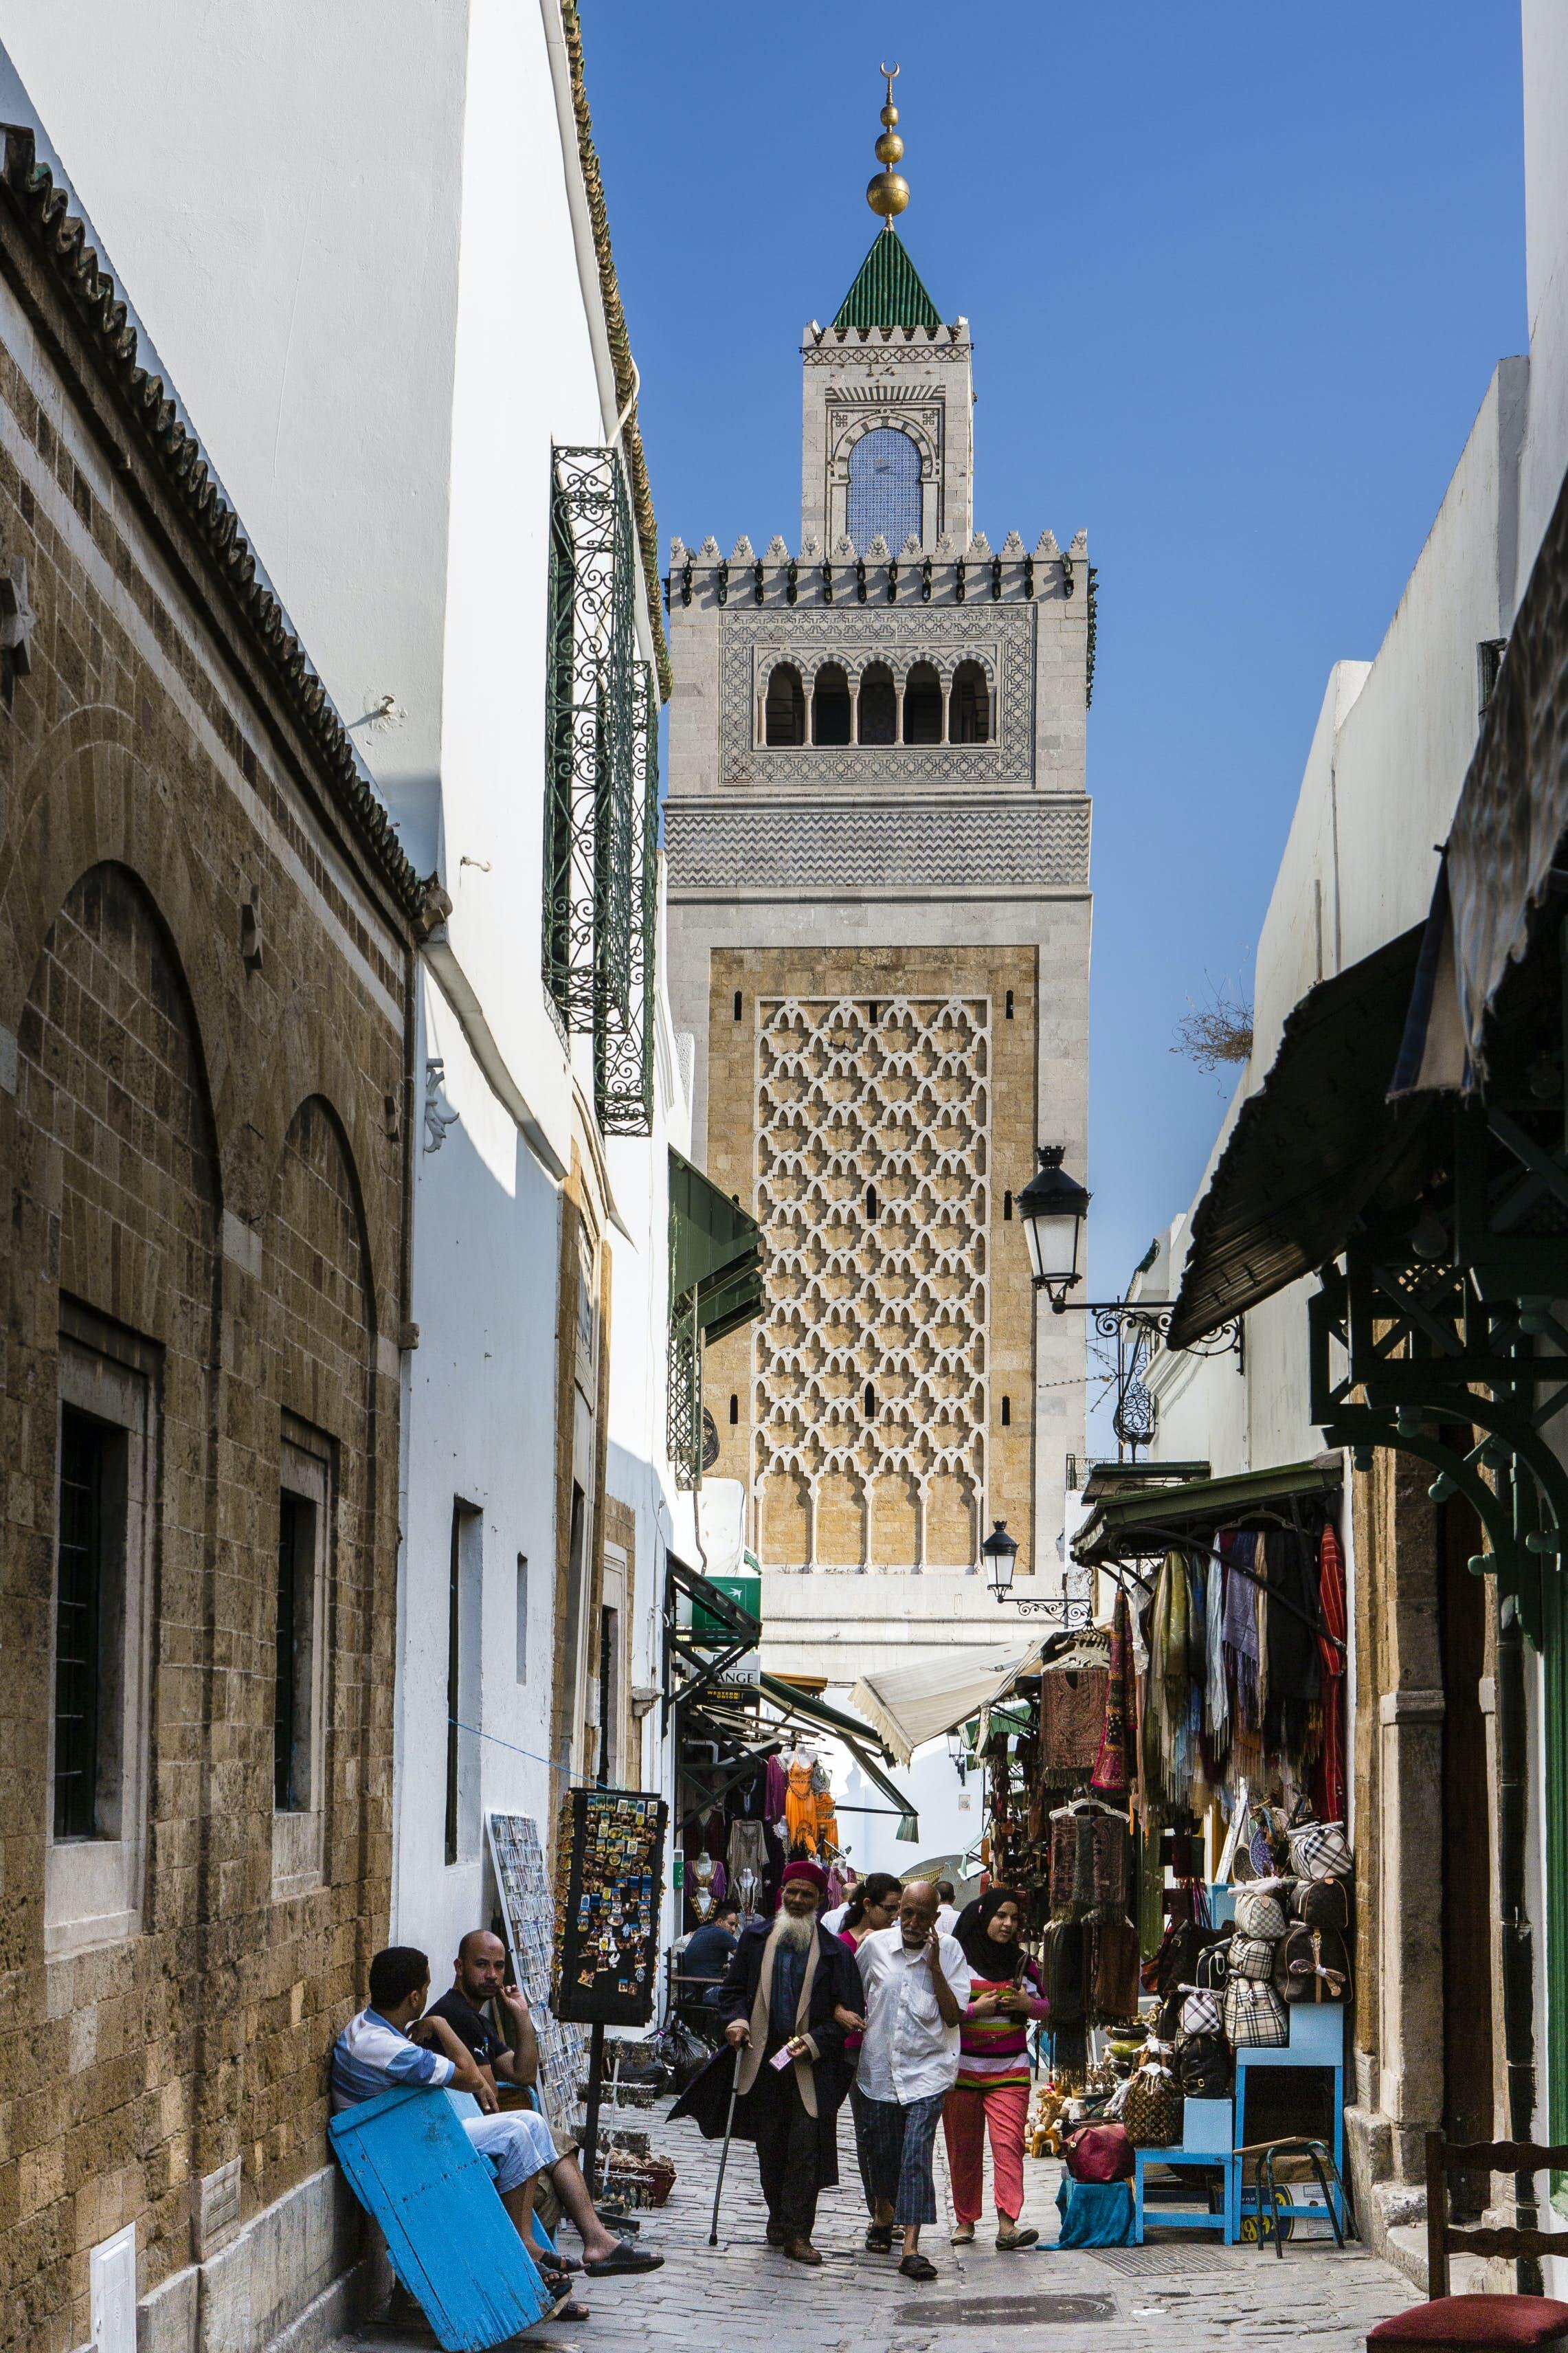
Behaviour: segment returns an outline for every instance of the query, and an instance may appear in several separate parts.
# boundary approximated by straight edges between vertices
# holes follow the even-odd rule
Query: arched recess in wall
[[[951,691],[949,741],[955,744],[981,744],[991,741],[989,685],[983,664],[969,659],[957,665]]]
[[[828,662],[817,670],[814,682],[812,712],[812,739],[814,745],[837,747],[849,744],[851,733],[851,704],[847,674],[839,664]]]
[[[891,670],[885,662],[870,662],[862,672],[858,699],[858,742],[863,745],[890,745],[897,742],[897,695]]]
[[[895,555],[900,553],[910,533],[918,538],[921,529],[921,459],[919,445],[910,434],[896,427],[878,427],[863,434],[849,450],[847,463],[847,533],[861,555],[879,533]]]
[[[348,1446],[365,1448],[373,1395],[376,1317],[360,1179],[343,1128],[332,1105],[317,1093],[300,1103],[289,1122],[270,1185],[264,1233],[263,1287],[266,1304],[265,1388],[280,1407]]]
[[[912,665],[907,676],[903,702],[903,741],[907,746],[935,746],[942,743],[942,704],[941,680],[933,664],[920,660]]]
[[[205,1366],[211,1359],[221,1183],[212,1103],[196,1024],[180,959],[159,911],[138,877],[118,862],[103,861],[81,872],[67,892],[43,939],[18,1024],[18,1108],[22,1124],[53,1139],[58,1151],[34,1159],[40,1189],[18,1191],[24,1217],[35,1210],[58,1222],[59,1288],[138,1333]],[[203,1402],[181,1387],[164,1406],[202,1418]]]
[[[775,663],[768,679],[764,707],[764,738],[768,747],[786,748],[803,745],[805,741],[805,697],[799,671],[791,662]]]

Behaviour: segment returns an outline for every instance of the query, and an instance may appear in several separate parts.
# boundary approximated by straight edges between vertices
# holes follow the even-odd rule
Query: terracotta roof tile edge
[[[634,512],[656,649],[661,702],[668,699],[673,682],[664,621],[657,529],[647,464],[633,394],[637,379],[612,249],[603,178],[592,132],[592,120],[585,91],[581,25],[576,0],[560,0],[569,64],[579,153],[593,232],[606,329],[618,402],[631,405],[622,437],[631,484]]]
[[[85,223],[70,214],[68,192],[56,185],[50,166],[37,162],[34,132],[23,127],[0,126],[4,145],[3,178],[52,274],[91,339],[117,396],[145,436],[153,456],[248,623],[298,722],[384,877],[416,925],[433,920],[427,902],[435,878],[420,879],[402,849],[392,820],[363,770],[342,722],[276,595],[258,575],[258,564],[236,512],[219,490],[201,444],[180,418],[162,380],[138,364],[138,335],[112,279],[86,238]]]

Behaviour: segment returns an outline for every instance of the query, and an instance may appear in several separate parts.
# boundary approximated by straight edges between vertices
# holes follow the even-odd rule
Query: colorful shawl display
[[[1091,1788],[1110,1795],[1126,1796],[1131,1788],[1136,1768],[1136,1715],[1131,1612],[1124,1587],[1119,1589],[1114,1610],[1102,1731],[1090,1780]]]

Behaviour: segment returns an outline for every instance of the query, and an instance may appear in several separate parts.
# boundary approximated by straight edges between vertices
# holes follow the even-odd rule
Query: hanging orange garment
[[[818,1802],[812,1786],[813,1767],[810,1762],[793,1759],[787,1767],[785,1806],[786,1845],[792,1851],[802,1845],[810,1855],[816,1853],[818,1834]]]

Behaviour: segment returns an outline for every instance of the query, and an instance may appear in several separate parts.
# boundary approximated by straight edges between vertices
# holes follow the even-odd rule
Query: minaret
[[[671,989],[678,1028],[693,1039],[697,1151],[713,1179],[757,1215],[768,1243],[768,1314],[709,1349],[703,1380],[720,1454],[709,1475],[744,1483],[749,1542],[763,1566],[764,1662],[843,1684],[880,1663],[1013,1635],[978,1568],[981,1535],[1000,1515],[1019,1542],[1019,1592],[1060,1591],[1064,1470],[1084,1441],[1081,1319],[1038,1314],[1012,1202],[1047,1142],[1084,1166],[1090,898],[1084,739],[1093,646],[1093,578],[1082,533],[1063,552],[1050,532],[991,546],[973,524],[972,343],[963,317],[944,323],[893,223],[910,202],[891,79],[868,202],[882,224],[832,322],[803,336],[803,512],[798,546],[673,543],[668,585],[674,670],[667,828]]]

